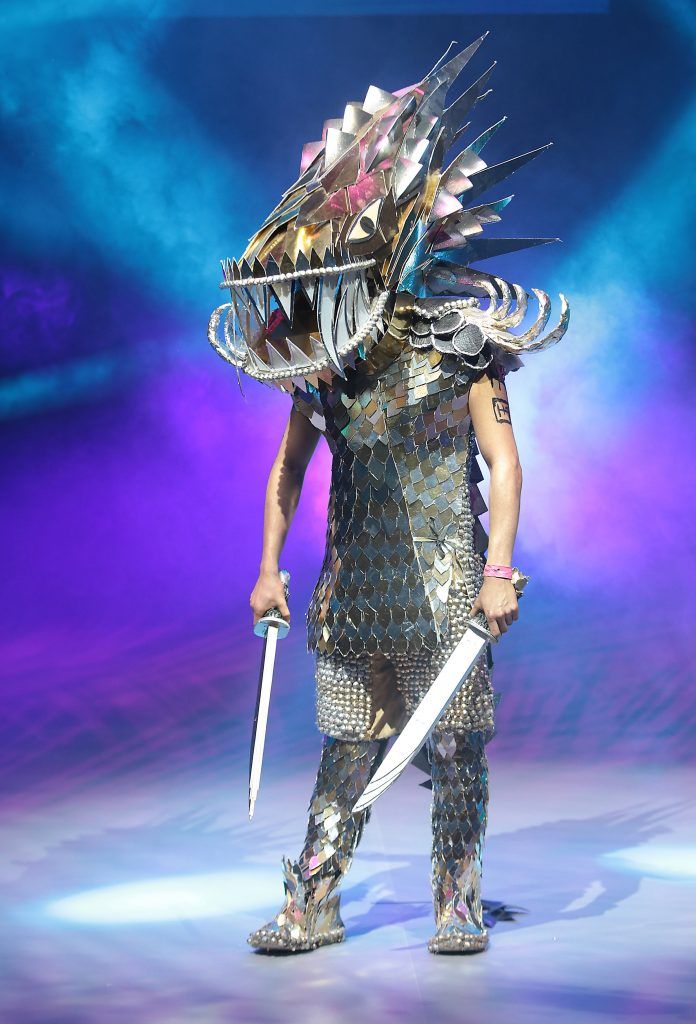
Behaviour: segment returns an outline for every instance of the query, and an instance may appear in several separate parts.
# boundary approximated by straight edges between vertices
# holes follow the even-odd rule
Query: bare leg
[[[428,944],[428,949],[434,953],[469,953],[483,951],[489,943],[482,915],[481,892],[482,854],[487,817],[488,795],[488,768],[482,732],[460,733],[442,730],[434,732],[430,742],[432,789],[431,817],[432,821],[432,849],[431,872],[436,929]]]
[[[305,951],[344,938],[344,927],[340,915],[338,886],[350,866],[365,825],[370,818],[370,808],[354,816],[351,809],[365,787],[384,754],[387,740],[344,740],[325,735],[315,785],[309,805],[309,817],[303,849],[295,863],[283,857],[285,902],[275,918],[251,934],[247,941],[255,948],[291,952]]]

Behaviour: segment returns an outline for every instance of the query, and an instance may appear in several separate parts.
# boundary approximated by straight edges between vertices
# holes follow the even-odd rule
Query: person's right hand
[[[277,608],[286,622],[290,623],[290,613],[285,596],[284,587],[277,570],[262,570],[253,589],[249,602],[253,612],[255,625],[264,614],[273,607]]]

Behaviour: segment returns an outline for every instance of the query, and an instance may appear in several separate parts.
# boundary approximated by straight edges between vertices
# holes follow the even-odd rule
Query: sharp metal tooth
[[[270,283],[269,285],[281,308],[289,323],[292,323],[293,307],[293,299],[294,293],[292,280]]]
[[[290,282],[277,282],[275,283],[267,282],[266,287],[270,289],[287,318],[290,319],[291,293]],[[266,274],[268,278],[280,274],[280,269],[274,258],[269,256],[266,262]]]
[[[286,274],[294,274],[296,271],[296,267],[295,263],[288,252],[285,252],[282,257],[279,266],[280,272]]]
[[[297,283],[296,279],[291,279],[287,281],[279,283],[278,286],[272,286],[278,299],[289,322],[292,323],[294,312],[294,297],[296,293],[296,287]],[[281,259],[279,267],[280,273],[285,274],[294,274],[296,270],[295,264],[289,255],[286,252]]]
[[[370,302],[365,271],[363,269],[355,283],[353,314],[355,323],[357,327],[362,326],[368,320],[370,313]]]
[[[248,297],[244,295],[244,289],[240,288],[235,288],[234,293],[234,303],[241,336],[244,338],[250,352],[253,351],[248,339],[252,337],[252,327],[251,316]]]
[[[248,311],[252,328],[257,330],[263,326],[264,322],[261,309],[257,303],[254,286],[241,286],[235,290],[241,294],[245,305]]]
[[[343,378],[345,375],[342,364],[336,348],[336,340],[334,334],[334,313],[338,289],[335,283],[331,283],[328,278],[322,278],[319,283],[317,301],[317,317],[322,343],[331,365]]]
[[[304,292],[311,306],[314,306],[316,298],[318,281],[318,277],[302,277],[300,280],[300,286]]]
[[[307,275],[303,275],[298,278],[295,285],[296,289],[300,289],[305,294],[310,306],[313,306],[316,289],[316,278]],[[297,271],[303,272],[310,269],[310,262],[306,255],[302,252],[298,252],[295,263]]]
[[[291,365],[274,347],[271,342],[267,341],[266,346],[269,358],[270,365],[273,369],[277,369],[291,371]]]
[[[268,256],[266,262],[265,268],[265,272],[266,276],[271,276],[279,274],[279,267],[276,261],[272,256]]]
[[[223,332],[227,348],[237,360],[243,361],[246,354],[248,354],[248,348],[245,337],[237,331],[237,318],[234,306],[231,305],[229,310],[225,317],[223,324]]]
[[[351,318],[353,322],[353,330],[357,331],[361,325],[360,315],[361,305],[360,300],[361,296],[359,280],[354,280],[350,295],[351,305],[352,303],[351,314]],[[363,276],[364,272],[362,270],[359,277]]]
[[[242,286],[236,285],[232,290],[232,297],[233,303],[238,310],[239,311],[245,311],[248,318],[250,311],[250,298],[247,290]]]
[[[357,330],[355,318],[355,295],[358,285],[355,275],[350,275],[346,282],[344,292],[346,299],[344,311],[346,326],[350,336]]]
[[[264,282],[258,286],[260,302],[260,306],[263,318],[264,324],[268,323],[269,313],[269,298],[268,287]],[[253,269],[254,277],[264,278],[266,273],[264,266],[258,258],[254,259]]]
[[[265,362],[253,348],[249,347],[248,351],[249,351],[250,362],[260,371],[267,372],[269,368],[269,364]]]
[[[290,356],[290,364],[294,370],[301,372],[303,367],[307,367],[310,361],[309,357],[296,345],[292,341],[288,336],[285,340],[288,347]]]
[[[334,317],[333,334],[334,343],[337,353],[346,348],[351,336],[351,331],[349,330],[347,317],[348,297],[348,291],[341,286],[340,295]]]
[[[320,339],[315,336],[310,334],[310,340],[313,360],[323,362],[326,356],[326,353],[321,343]]]
[[[264,289],[255,284],[251,285],[243,286],[243,290],[249,299],[251,311],[257,316],[261,323],[265,323],[265,306],[263,294]]]

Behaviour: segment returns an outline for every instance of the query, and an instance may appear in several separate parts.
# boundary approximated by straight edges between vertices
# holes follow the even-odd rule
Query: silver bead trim
[[[414,313],[420,318],[431,321],[436,320],[447,312],[477,306],[479,302],[474,298],[468,298],[449,301],[436,307],[424,307],[414,304]]]
[[[377,262],[375,258],[363,260],[335,266],[315,268],[309,268],[298,271],[259,277],[251,277],[240,279],[231,279],[225,278],[219,285],[219,289],[231,288],[243,286],[281,282],[306,277],[328,276],[346,272],[352,272],[374,266]]]

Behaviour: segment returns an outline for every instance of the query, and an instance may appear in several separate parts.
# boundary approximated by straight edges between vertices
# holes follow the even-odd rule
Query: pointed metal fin
[[[438,63],[432,71],[419,83],[423,85],[435,79],[442,82],[452,82],[460,73],[465,66],[473,56],[489,33],[487,31],[459,53],[444,64]],[[445,55],[449,52],[450,47]]]
[[[475,140],[471,142],[467,148],[478,154],[496,133],[498,130],[507,119],[507,115],[504,115],[499,121],[492,125],[478,136]]]
[[[475,237],[467,240],[466,254],[468,262],[473,262],[521,250],[527,248],[559,241],[555,238],[491,238]]]
[[[491,74],[495,67],[497,62],[493,62],[481,76],[444,111],[442,118],[442,122],[445,132],[446,145],[449,146],[461,122],[467,115],[474,105],[488,93],[484,91]]]
[[[472,188],[466,192],[466,202],[474,198],[496,184],[500,182],[550,147],[552,142],[533,150],[488,167],[471,175]]]

